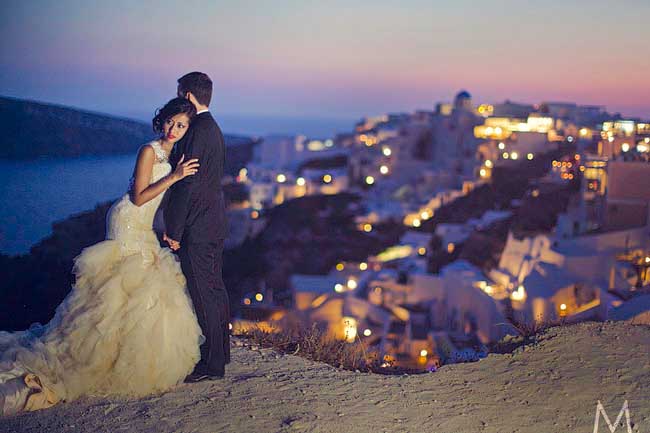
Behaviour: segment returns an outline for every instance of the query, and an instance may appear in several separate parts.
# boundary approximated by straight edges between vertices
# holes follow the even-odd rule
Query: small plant
[[[267,327],[255,326],[243,331],[241,336],[260,346],[273,348],[283,353],[301,356],[315,361],[324,362],[337,368],[360,372],[372,372],[386,374],[422,373],[426,371],[418,371],[387,365],[381,360],[376,350],[367,348],[363,341],[358,336],[354,342],[350,343],[335,338],[321,329],[315,323],[308,327],[297,324],[282,328],[278,326]]]

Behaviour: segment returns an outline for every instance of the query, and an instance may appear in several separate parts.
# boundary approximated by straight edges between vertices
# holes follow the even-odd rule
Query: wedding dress
[[[62,400],[71,401],[83,395],[97,396],[120,395],[137,397],[163,391],[183,381],[200,359],[199,347],[203,339],[178,261],[169,248],[161,248],[152,227],[163,193],[138,208],[126,194],[112,206],[107,214],[107,239],[85,249],[74,260],[75,285],[57,309],[54,318],[45,326],[34,326],[26,331],[14,333],[0,332],[0,415],[48,407]],[[170,173],[171,167],[158,141],[149,143],[156,155],[151,181],[155,182]]]

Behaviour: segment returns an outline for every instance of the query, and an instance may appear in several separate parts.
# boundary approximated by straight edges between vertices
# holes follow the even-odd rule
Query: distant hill
[[[140,145],[154,138],[151,125],[139,121],[107,115],[61,106],[0,96],[0,126],[2,133],[0,140],[0,159],[25,160],[47,157],[76,157],[86,155],[103,155],[135,153]],[[252,157],[252,147],[257,143],[252,138],[239,136],[225,135],[226,143],[228,147],[226,173],[233,175]]]
[[[154,134],[150,125],[138,121],[98,114],[71,108],[5,97],[0,97],[0,125],[3,132],[0,141],[0,159],[30,159],[42,157],[75,157],[85,155],[99,155],[133,153],[143,143],[153,138]]]

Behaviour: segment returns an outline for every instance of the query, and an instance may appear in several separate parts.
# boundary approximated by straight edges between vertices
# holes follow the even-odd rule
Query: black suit
[[[226,363],[230,361],[229,326],[229,298],[222,279],[222,257],[224,240],[228,232],[223,192],[221,184],[225,160],[225,143],[221,130],[209,112],[204,112],[194,117],[187,133],[176,145],[170,159],[174,167],[183,154],[186,160],[197,158],[200,165],[197,173],[176,183],[170,188],[164,210],[165,224],[168,237],[181,242],[181,247],[178,253],[199,323],[206,338],[205,342],[201,347],[201,360],[196,371],[214,375],[223,375]]]

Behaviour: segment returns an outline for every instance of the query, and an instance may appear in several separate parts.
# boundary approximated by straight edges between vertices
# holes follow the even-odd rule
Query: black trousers
[[[201,346],[201,360],[194,371],[214,375],[223,375],[225,371],[225,364],[230,363],[230,340],[229,323],[230,317],[229,298],[222,277],[223,239],[216,242],[196,243],[188,243],[182,244],[179,253],[182,270],[186,278],[188,290],[197,315],[198,321],[206,340]]]

